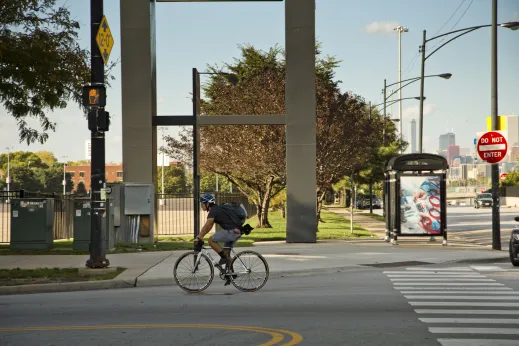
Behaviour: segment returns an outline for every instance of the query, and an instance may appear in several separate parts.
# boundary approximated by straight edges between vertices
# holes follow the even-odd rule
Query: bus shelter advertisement
[[[441,205],[440,182],[440,176],[431,175],[425,176],[400,176],[400,235],[438,235],[442,234],[441,219]]]

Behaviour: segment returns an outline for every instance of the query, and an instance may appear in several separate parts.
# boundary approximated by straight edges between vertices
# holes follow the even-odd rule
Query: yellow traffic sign
[[[103,16],[102,20],[99,27],[96,37],[96,41],[105,65],[108,63],[109,57],[114,44],[114,40],[109,26],[107,20],[105,16]]]

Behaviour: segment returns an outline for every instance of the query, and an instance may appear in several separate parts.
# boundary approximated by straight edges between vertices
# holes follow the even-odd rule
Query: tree
[[[85,185],[83,182],[79,182],[77,186],[76,193],[74,194],[81,195],[85,195],[89,193],[87,191]]]
[[[258,212],[258,227],[270,228],[268,213],[270,199],[284,188],[285,176],[285,159],[284,128],[280,126],[206,126],[201,129],[201,169],[218,174],[224,177],[235,186],[255,204]],[[281,52],[280,48],[273,48],[267,52],[262,52],[250,46],[241,47],[242,58],[226,67],[239,78],[238,84],[234,85],[221,75],[216,75],[203,89],[209,100],[201,102],[201,114],[206,115],[263,114],[284,114],[284,63],[278,59]],[[188,163],[192,154],[191,136],[192,130],[184,129],[179,140],[167,136],[168,155]],[[211,71],[217,72],[218,68],[210,67]]]
[[[58,163],[58,161],[52,152],[46,151],[40,151],[33,153],[36,155],[41,159],[41,161],[49,167],[50,167]]]
[[[218,182],[218,191],[221,192],[223,191],[228,192],[230,191],[230,182],[224,176],[220,176],[217,174],[205,170],[201,171],[200,188],[202,192],[217,192],[217,180]]]
[[[187,192],[187,180],[184,167],[180,166],[164,166],[164,189],[166,194],[179,193],[183,193]],[[162,167],[158,167],[158,184],[161,184],[162,174]],[[161,191],[159,186],[157,191]]]
[[[512,171],[506,174],[508,175],[500,182],[501,186],[505,186],[503,187],[510,186],[518,186],[519,184],[519,172],[517,171]]]
[[[78,37],[79,23],[71,19],[68,9],[56,6],[56,0],[1,0],[0,5],[0,104],[17,120],[20,141],[25,141],[29,144],[36,142],[44,143],[48,138],[48,131],[55,131],[56,125],[45,112],[65,108],[69,100],[74,100],[78,105],[82,104],[81,92],[83,87],[90,79],[89,52],[80,47]],[[32,128],[28,123],[30,117],[39,120],[39,129]],[[115,63],[108,66],[107,75]]]

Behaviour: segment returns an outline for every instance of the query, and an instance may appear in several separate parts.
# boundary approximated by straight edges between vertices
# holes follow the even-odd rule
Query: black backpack
[[[233,202],[229,202],[219,205],[219,206],[224,213],[229,216],[229,217],[235,226],[236,227],[240,228],[245,222],[247,218],[247,213],[245,209],[242,204],[240,204]]]

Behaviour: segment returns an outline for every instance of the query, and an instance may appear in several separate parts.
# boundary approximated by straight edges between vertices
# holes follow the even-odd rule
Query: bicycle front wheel
[[[204,253],[192,251],[184,254],[178,258],[174,266],[173,272],[175,281],[179,287],[188,292],[201,292],[207,288],[211,283],[214,277],[214,268],[209,258]]]
[[[238,289],[245,292],[253,292],[262,288],[267,282],[269,275],[269,269],[267,261],[257,252],[247,250],[239,253],[233,258],[230,265],[231,279],[232,284]]]

